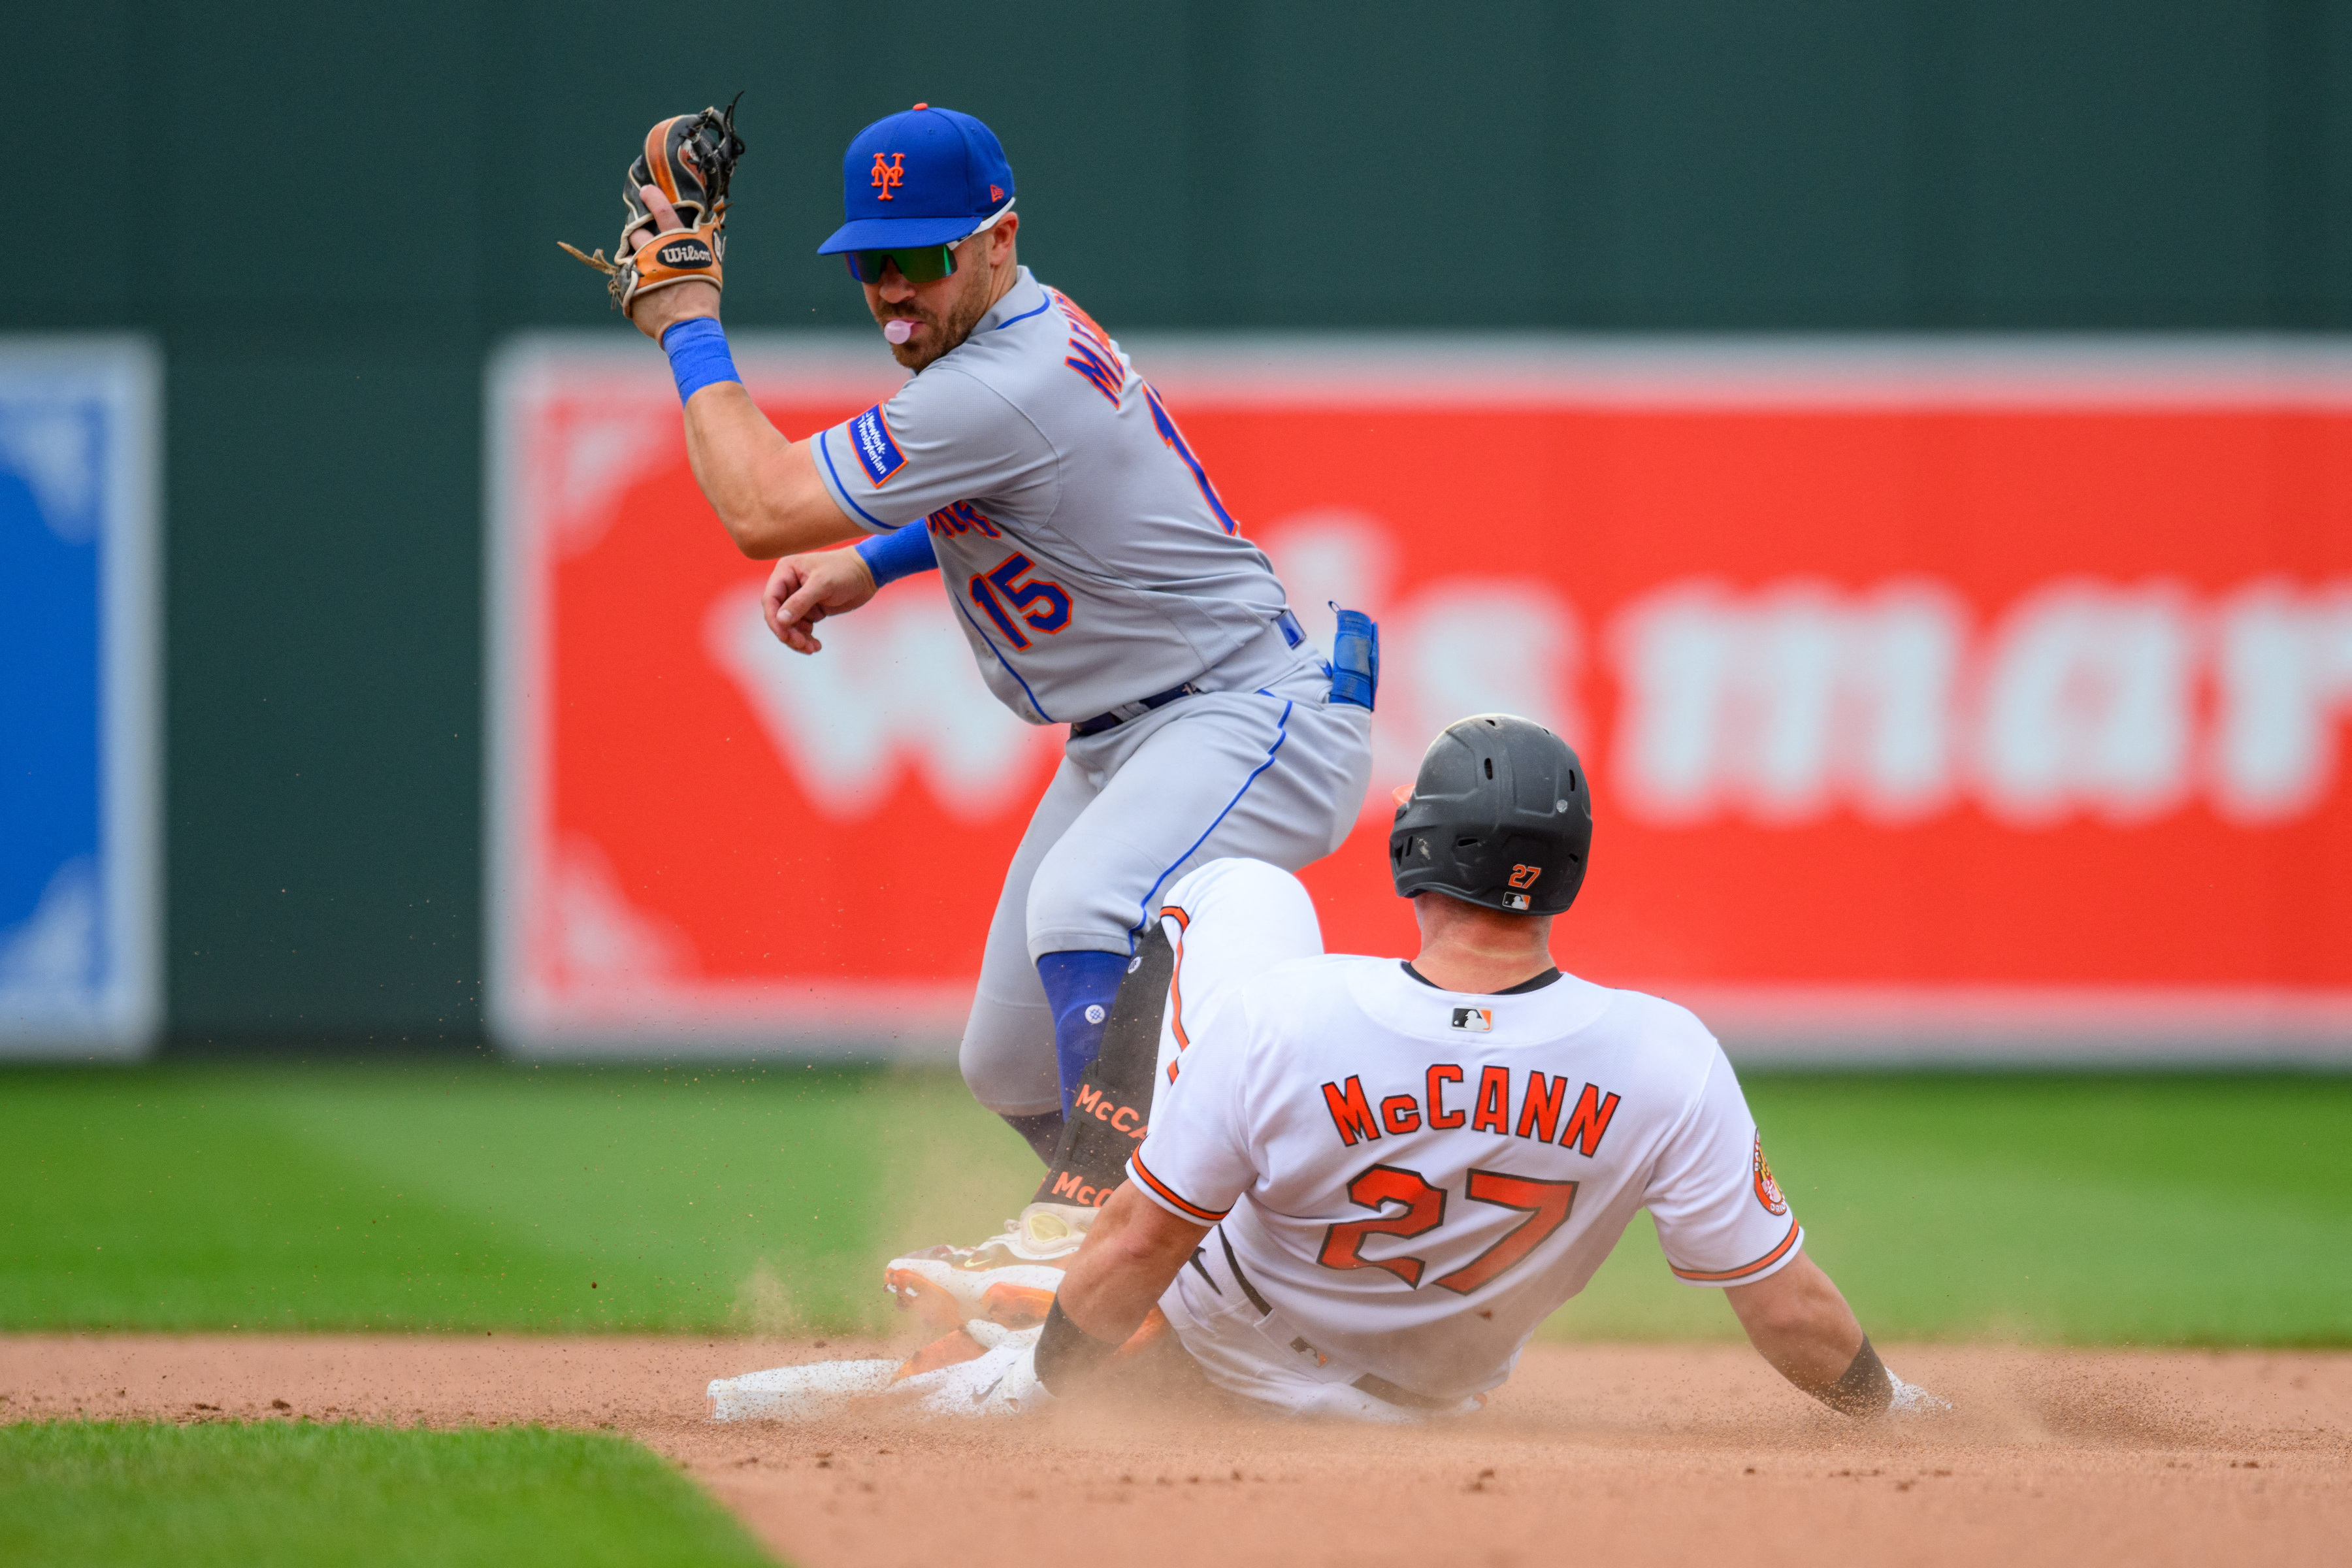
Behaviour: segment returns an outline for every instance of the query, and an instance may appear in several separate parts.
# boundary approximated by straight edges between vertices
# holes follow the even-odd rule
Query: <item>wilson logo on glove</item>
[[[666,245],[657,253],[660,261],[667,266],[682,268],[709,267],[713,260],[709,248],[698,240],[688,239]]]

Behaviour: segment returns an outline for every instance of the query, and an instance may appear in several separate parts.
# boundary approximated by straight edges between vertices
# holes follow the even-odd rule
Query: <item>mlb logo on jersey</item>
[[[1478,1032],[1490,1032],[1493,1026],[1493,1013],[1491,1009],[1466,1007],[1454,1007],[1451,1014],[1451,1026],[1454,1029]]]
[[[878,488],[905,465],[906,459],[895,441],[880,407],[877,404],[856,417],[850,427],[857,457],[873,484]]]

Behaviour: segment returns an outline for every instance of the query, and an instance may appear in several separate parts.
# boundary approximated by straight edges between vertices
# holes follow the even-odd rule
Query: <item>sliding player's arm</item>
[[[1206,1235],[1210,1227],[1183,1219],[1150,1201],[1129,1181],[1121,1184],[1099,1213],[1065,1275],[1036,1349],[1036,1374],[1050,1391],[1061,1381],[1083,1376],[1133,1335]]]
[[[1209,1227],[1182,1218],[1149,1201],[1130,1180],[1120,1184],[1093,1223],[1056,1295],[1066,1313],[1087,1336],[1118,1345],[1134,1332],[1207,1234]]]
[[[1800,1251],[1784,1268],[1754,1283],[1725,1287],[1724,1294],[1758,1352],[1793,1385],[1843,1413],[1869,1416],[1885,1409],[1893,1395],[1890,1376],[1834,1282],[1806,1255]]]
[[[1806,1238],[1765,1161],[1761,1139],[1729,1064],[1718,1047],[1713,1049],[1699,1094],[1663,1145],[1645,1196],[1671,1268],[1688,1285],[1721,1289],[1758,1352],[1794,1386],[1843,1414],[1866,1418],[1894,1408],[1908,1413],[1943,1407],[1943,1402],[1896,1379],[1880,1359],[1837,1287],[1804,1251]]]

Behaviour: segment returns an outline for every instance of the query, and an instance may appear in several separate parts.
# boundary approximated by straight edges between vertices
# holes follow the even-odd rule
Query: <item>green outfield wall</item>
[[[1249,5],[711,5],[656,14],[611,4],[200,5],[92,3],[13,14],[0,52],[0,122],[17,182],[16,278],[0,300],[0,330],[142,329],[162,344],[167,368],[168,1001],[174,1043],[478,1041],[481,1035],[481,372],[490,346],[515,329],[610,323],[599,288],[553,243],[611,244],[620,167],[650,119],[745,90],[729,320],[765,327],[847,323],[857,298],[813,247],[836,218],[838,148],[861,123],[920,99],[979,112],[1001,132],[1020,177],[1024,258],[1114,329],[1542,327],[1597,331],[2342,330],[2352,326],[2352,5],[1984,0],[1979,4]]]

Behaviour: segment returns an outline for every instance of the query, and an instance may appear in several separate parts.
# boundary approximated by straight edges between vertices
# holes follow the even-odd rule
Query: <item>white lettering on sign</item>
[[[1632,604],[1614,619],[1610,637],[1621,685],[1614,770],[1630,808],[1660,824],[1693,823],[1732,811],[1766,822],[1803,822],[1846,805],[1883,822],[1915,819],[1942,807],[1953,788],[1953,695],[1966,643],[1966,611],[1955,595],[1930,582],[1906,579],[1855,596],[1811,580],[1790,580],[1745,596],[1718,582],[1701,579],[1670,584]]]
[[[1990,638],[1979,705],[1976,768],[1979,797],[1993,816],[2020,826],[2042,826],[2084,812],[2120,826],[2152,820],[2182,804],[2192,784],[2191,751],[2200,627],[2187,591],[2170,583],[2119,585],[2076,578],[2053,583],[2024,596],[2001,618]]]
[[[2336,776],[2336,727],[2352,713],[2352,583],[2306,594],[2284,580],[2268,579],[2250,584],[2222,602],[2216,617],[2212,654],[2219,710],[2210,747],[2210,781],[2215,805],[2225,818],[2252,826],[2301,816],[2315,805]]]
[[[983,823],[1026,804],[1066,731],[1026,724],[1003,707],[983,684],[966,641],[937,592],[904,594],[821,624],[822,652],[805,657],[782,647],[763,624],[760,581],[754,579],[715,598],[705,618],[706,650],[744,696],[773,746],[819,813],[838,821],[864,820],[887,806],[905,768],[911,766],[942,810],[956,820]]]
[[[1671,581],[1625,605],[1605,626],[1606,668],[1588,671],[1577,609],[1540,579],[1443,577],[1393,595],[1388,526],[1365,513],[1324,511],[1270,529],[1269,550],[1326,647],[1325,598],[1368,610],[1381,621],[1383,654],[1367,819],[1387,820],[1392,786],[1411,780],[1432,734],[1480,710],[1517,712],[1556,728],[1601,771],[1601,809],[1664,828],[1736,820],[1792,827],[1847,815],[1886,826],[1921,822],[1966,805],[2029,830],[2082,818],[2129,827],[2206,799],[2225,820],[2256,826],[2313,811],[2336,783],[2342,725],[2352,717],[2352,581],[2316,585],[2267,578],[2208,601],[2178,583],[2063,579],[2034,588],[1980,625],[1958,594],[1928,577],[1903,577],[1856,589],[1799,576],[1744,588],[1710,576]],[[863,821],[882,809],[909,770],[951,818],[979,824],[1027,806],[1064,732],[1022,723],[986,690],[951,614],[931,594],[908,592],[824,624],[824,652],[807,658],[782,647],[761,624],[754,584],[713,602],[706,644],[814,807],[835,821]],[[1613,715],[1605,747],[1586,727],[1584,691]]]
[[[1743,591],[1711,578],[1672,582],[1625,606],[1608,627],[1618,699],[1608,770],[1616,806],[1656,826],[1692,826],[1727,817],[1792,826],[1846,812],[1883,824],[1918,820],[1968,801],[2009,826],[2035,829],[2082,817],[2127,827],[2184,808],[2202,792],[2223,818],[2249,826],[2287,820],[2315,808],[2337,780],[2339,728],[2352,714],[2352,582],[2313,586],[2266,578],[2208,603],[2177,582],[2063,578],[2032,590],[1979,629],[1956,595],[1928,580],[1899,580],[1858,592],[1797,578]]]

